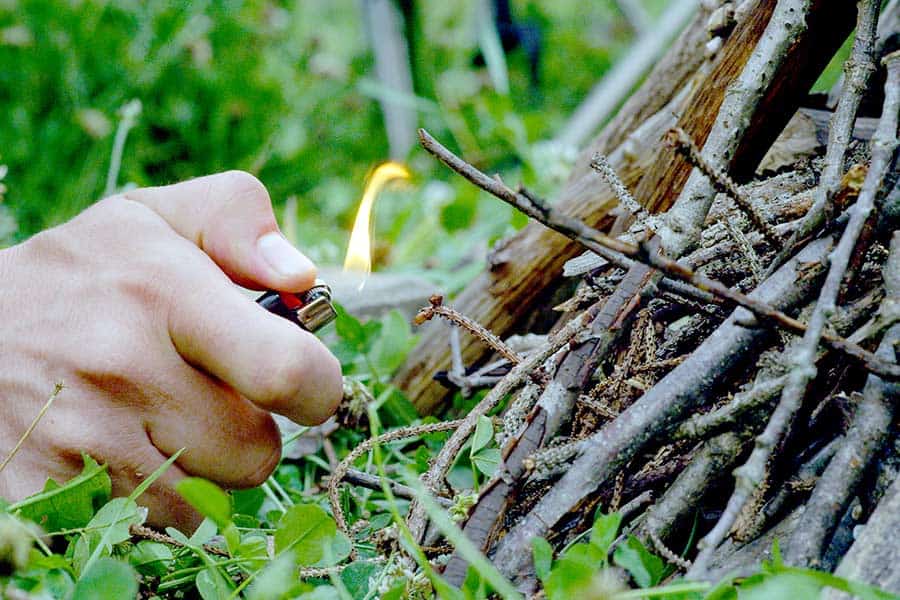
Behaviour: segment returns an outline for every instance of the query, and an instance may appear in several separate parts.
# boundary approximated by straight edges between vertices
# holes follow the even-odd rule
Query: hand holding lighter
[[[314,285],[307,291],[296,294],[272,291],[268,291],[256,300],[263,308],[292,322],[310,332],[314,332],[335,319],[337,314],[332,303],[332,292],[329,286],[322,281],[317,279]]]

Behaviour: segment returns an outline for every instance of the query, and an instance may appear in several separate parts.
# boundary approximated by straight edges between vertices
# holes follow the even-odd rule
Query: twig
[[[508,576],[526,576],[530,557],[522,551],[534,536],[542,536],[566,514],[591,494],[626,462],[634,457],[653,441],[661,438],[692,410],[701,405],[711,393],[711,389],[738,365],[746,364],[746,356],[757,349],[767,338],[767,330],[744,328],[737,323],[751,313],[739,308],[684,361],[645,393],[616,419],[582,442],[582,452],[571,464],[563,475],[522,520],[509,530],[496,546],[495,561]],[[806,299],[821,279],[817,276],[798,278],[800,265],[822,261],[834,242],[831,238],[813,241],[771,277],[761,283],[753,293],[754,297],[787,309]]]
[[[645,490],[638,495],[621,506],[618,511],[624,521],[635,513],[653,500],[653,494],[651,490]]]
[[[858,4],[858,17],[855,37],[850,56],[844,65],[846,80],[837,107],[831,119],[824,166],[818,185],[815,189],[813,206],[809,210],[798,228],[770,264],[766,276],[778,268],[791,254],[799,243],[821,227],[830,214],[829,206],[832,198],[838,189],[844,169],[844,160],[851,139],[858,109],[871,75],[875,70],[875,59],[874,52],[880,0],[860,0]]]
[[[726,404],[705,413],[695,414],[681,424],[672,435],[673,439],[702,439],[726,426],[737,423],[748,413],[774,402],[780,395],[788,378],[785,374],[755,384],[751,389],[738,393]],[[880,289],[876,289],[848,307],[842,310],[840,316],[833,319],[832,325],[839,334],[846,335],[856,323],[870,315],[873,305],[882,295]],[[883,330],[866,324],[848,336],[857,343],[865,343],[880,338]],[[891,303],[889,298],[881,302],[880,310]],[[820,349],[817,356],[817,360],[826,354],[824,350]],[[791,354],[793,350],[789,347],[781,354]]]
[[[782,438],[800,407],[809,381],[817,374],[814,363],[817,346],[827,321],[834,312],[836,299],[847,267],[859,236],[873,208],[897,146],[898,113],[900,109],[900,50],[886,57],[888,72],[882,116],[873,140],[871,164],[857,202],[852,208],[850,219],[835,249],[830,255],[830,268],[801,344],[793,350],[793,367],[789,374],[778,405],[764,431],[757,439],[754,449],[746,463],[735,471],[736,484],[735,489],[718,523],[699,545],[700,552],[689,575],[696,577],[703,576],[714,551],[729,532],[738,514],[758,483],[762,480],[766,464],[775,446]]]
[[[682,570],[686,571],[690,569],[692,565],[691,561],[680,556],[667,547],[657,535],[650,531],[648,535],[653,544],[653,545],[657,552],[670,563],[677,566]]]
[[[647,211],[632,195],[629,191],[605,156],[597,152],[592,158],[590,165],[593,169],[599,173],[611,188],[619,201],[619,205],[629,212],[633,214],[636,220],[642,225],[645,230],[649,232],[653,230],[653,226],[651,223],[652,217]]]
[[[415,498],[415,491],[407,486],[392,480],[383,480],[380,476],[367,473],[357,469],[349,468],[346,472],[343,478],[348,483],[377,491],[382,491],[385,484],[388,485],[391,491],[396,497],[411,500]],[[436,501],[447,509],[452,503],[449,499],[442,497],[436,497]]]
[[[169,535],[155,530],[147,526],[131,524],[129,528],[129,532],[132,536],[157,542],[180,548],[185,547],[185,544]],[[221,548],[205,543],[202,547],[205,552],[222,557],[230,558],[230,554]]]
[[[735,182],[728,174],[705,159],[693,141],[681,127],[674,127],[666,135],[666,141],[687,158],[690,163],[707,177],[717,191],[728,195],[759,231],[763,233],[768,241],[777,247],[780,242],[780,236],[773,226],[757,209],[749,198],[743,193]]]
[[[393,441],[454,429],[462,425],[463,420],[454,420],[414,426],[405,427],[389,431],[374,438],[370,438],[355,447],[339,464],[332,474],[328,484],[328,495],[334,517],[339,529],[349,537],[349,528],[340,503],[339,492],[339,485],[355,461],[375,446]]]
[[[482,341],[491,348],[503,356],[513,364],[520,364],[523,359],[496,336],[485,328],[452,308],[442,304],[443,296],[435,295],[430,298],[430,305],[419,310],[414,319],[415,325],[420,325],[436,316],[441,317],[467,330],[474,336]]]
[[[25,441],[31,434],[39,422],[49,409],[57,397],[64,387],[62,383],[56,383],[52,392],[48,399],[34,418],[26,430],[19,439],[13,448],[6,457],[0,464],[0,473],[4,470],[17,453]]]
[[[658,269],[669,276],[692,285],[702,292],[707,292],[741,306],[787,330],[796,333],[805,333],[806,325],[751,295],[747,295],[701,275],[688,267],[654,252],[649,252],[647,244],[636,245],[612,238],[575,219],[546,206],[537,206],[528,198],[514,191],[495,179],[491,178],[456,156],[421,128],[419,134],[422,146],[455,171],[473,183],[547,226],[567,236],[615,264],[632,266],[634,262],[628,261],[628,257]],[[854,343],[839,336],[823,332],[820,339],[831,347],[863,363],[868,370],[888,380],[900,380],[900,367],[884,360]]]
[[[726,91],[714,123],[703,146],[702,157],[711,165],[720,169],[727,169],[739,145],[745,137],[754,115],[797,41],[802,39],[807,30],[807,21],[811,8],[811,0],[779,0],[760,39],[738,76]],[[659,229],[666,252],[673,256],[681,256],[695,240],[702,229],[715,196],[715,189],[706,176],[694,169],[673,206],[666,214],[665,226]]]
[[[510,489],[531,472],[536,479],[554,473],[577,449],[577,443],[546,448],[548,443],[571,417],[572,407],[597,366],[622,332],[626,330],[642,294],[652,284],[654,271],[641,264],[634,264],[620,281],[612,294],[604,301],[593,304],[581,318],[590,322],[590,328],[582,326],[580,334],[561,355],[550,380],[528,418],[526,427],[501,450],[503,459],[491,481],[484,487],[475,506],[470,512],[464,530],[469,539],[484,550],[510,504]],[[444,574],[450,584],[460,585],[464,580],[468,565],[461,555],[455,554],[447,565]],[[537,457],[548,460],[529,461]],[[530,469],[529,464],[538,468]]]
[[[831,461],[815,488],[787,548],[786,557],[792,565],[817,567],[827,541],[852,498],[867,467],[885,443],[894,413],[894,401],[900,394],[900,385],[889,386],[875,376],[870,376],[864,388],[862,400],[857,407],[854,419],[836,455]],[[900,299],[900,289],[895,288],[900,272],[900,232],[894,232],[890,255],[884,269],[886,273],[885,282],[891,284],[886,301]],[[894,325],[884,337],[878,352],[888,358],[893,358],[895,345],[900,339],[900,325]],[[886,275],[889,270],[893,276]]]
[[[844,438],[840,437],[832,440],[801,465],[794,477],[784,483],[781,487],[768,502],[761,513],[756,531],[749,533],[748,539],[752,539],[766,528],[766,524],[781,514],[787,502],[799,492],[807,482],[813,481],[819,477],[828,465],[841,445]]]
[[[726,432],[706,441],[687,466],[648,512],[635,535],[646,540],[656,537],[662,540],[669,539],[677,524],[689,518],[696,509],[697,504],[708,492],[710,486],[723,476],[731,466],[737,462],[746,438],[731,432]]]
[[[422,477],[422,482],[432,495],[437,495],[444,479],[464,443],[474,431],[480,416],[484,415],[492,409],[508,394],[521,385],[535,373],[548,358],[563,346],[586,325],[583,316],[572,320],[565,327],[549,337],[543,347],[535,351],[512,369],[460,422],[459,426],[434,459],[430,468]],[[427,520],[425,512],[419,503],[414,501],[410,508],[407,525],[417,542],[422,542]]]
[[[723,224],[739,250],[744,257],[751,273],[753,283],[755,284],[762,280],[764,269],[763,271],[761,260],[747,237],[733,221],[726,216],[722,220]]]
[[[708,412],[694,415],[689,419],[683,422],[673,434],[673,439],[701,439],[713,432],[736,422],[746,413],[774,401],[783,388],[786,380],[786,375],[754,385],[752,389],[737,394],[725,405]]]

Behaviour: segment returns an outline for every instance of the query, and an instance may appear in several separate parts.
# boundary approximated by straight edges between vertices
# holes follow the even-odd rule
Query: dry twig
[[[715,550],[728,533],[742,508],[764,476],[765,467],[775,446],[782,438],[800,407],[808,384],[817,375],[814,361],[818,344],[828,320],[835,312],[835,304],[847,266],[856,247],[857,240],[874,207],[897,146],[898,113],[900,109],[900,51],[888,56],[888,73],[882,117],[873,140],[871,164],[857,202],[851,209],[851,216],[837,246],[830,255],[830,268],[801,344],[793,350],[793,367],[789,374],[778,405],[763,433],[757,438],[754,449],[746,463],[735,471],[736,487],[721,518],[714,528],[699,544],[700,552],[690,573],[693,577],[702,577]]]
[[[443,305],[443,296],[435,295],[430,298],[430,305],[419,310],[414,319],[415,325],[420,325],[436,316],[440,317],[465,329],[474,336],[482,341],[491,348],[503,356],[513,364],[520,364],[522,358],[491,332],[476,322],[448,306]]]
[[[419,134],[422,146],[451,168],[479,187],[514,206],[532,218],[580,243],[584,246],[617,265],[633,266],[635,261],[654,267],[670,277],[689,284],[696,290],[711,293],[723,299],[752,311],[757,317],[761,317],[790,332],[805,333],[807,325],[751,295],[746,295],[700,274],[688,267],[655,252],[649,251],[647,243],[636,245],[612,238],[584,224],[545,205],[535,205],[532,199],[514,191],[501,182],[489,177],[451,152],[421,128]],[[863,363],[868,370],[890,380],[900,379],[900,367],[883,360],[856,344],[844,338],[826,332],[821,334],[821,340],[831,347]],[[679,290],[683,294],[696,298],[697,294]],[[664,278],[659,285],[663,287]]]
[[[402,439],[416,437],[427,434],[455,429],[463,424],[463,420],[454,420],[414,426],[405,427],[389,431],[373,438],[369,438],[354,448],[339,464],[333,471],[328,484],[328,495],[334,517],[339,529],[348,536],[350,535],[349,528],[339,500],[339,485],[355,461],[377,445]]]
[[[816,567],[824,551],[824,546],[853,496],[868,466],[885,443],[894,414],[894,404],[900,393],[900,386],[886,384],[875,376],[870,376],[864,388],[862,400],[857,407],[853,422],[837,452],[817,484],[787,548],[786,557],[791,564]],[[900,290],[896,286],[900,277],[900,232],[895,232],[888,261],[884,267],[886,284],[889,288],[884,302],[900,301]],[[895,325],[886,333],[878,352],[889,358],[893,358],[895,345],[900,341],[900,325]]]
[[[858,109],[870,77],[875,70],[874,52],[880,0],[860,0],[858,4],[858,16],[855,38],[851,54],[844,66],[846,79],[839,102],[831,120],[824,167],[818,185],[815,190],[814,203],[795,232],[769,266],[767,275],[779,267],[795,249],[797,244],[821,227],[831,213],[829,204],[839,187],[844,168],[844,160],[851,139]]]
[[[780,237],[777,231],[759,211],[728,174],[705,159],[693,141],[684,130],[679,127],[675,127],[666,134],[666,141],[673,146],[688,159],[691,164],[702,172],[719,192],[727,194],[758,230],[762,232],[771,244],[776,245],[780,243]]]

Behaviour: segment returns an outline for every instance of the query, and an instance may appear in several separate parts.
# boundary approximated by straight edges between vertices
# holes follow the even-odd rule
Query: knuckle
[[[239,170],[231,170],[222,174],[223,182],[229,197],[233,200],[243,203],[265,204],[267,207],[270,203],[269,193],[263,183],[255,176],[247,172]]]

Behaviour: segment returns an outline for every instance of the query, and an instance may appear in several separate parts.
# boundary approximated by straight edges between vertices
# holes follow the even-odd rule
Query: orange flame
[[[370,229],[372,206],[377,195],[390,181],[398,179],[408,179],[410,175],[407,169],[402,165],[394,162],[388,162],[380,165],[372,172],[367,181],[351,233],[344,264],[344,271],[351,271],[362,273],[364,278],[360,285],[360,290],[365,283],[365,279],[371,272],[371,246]]]

